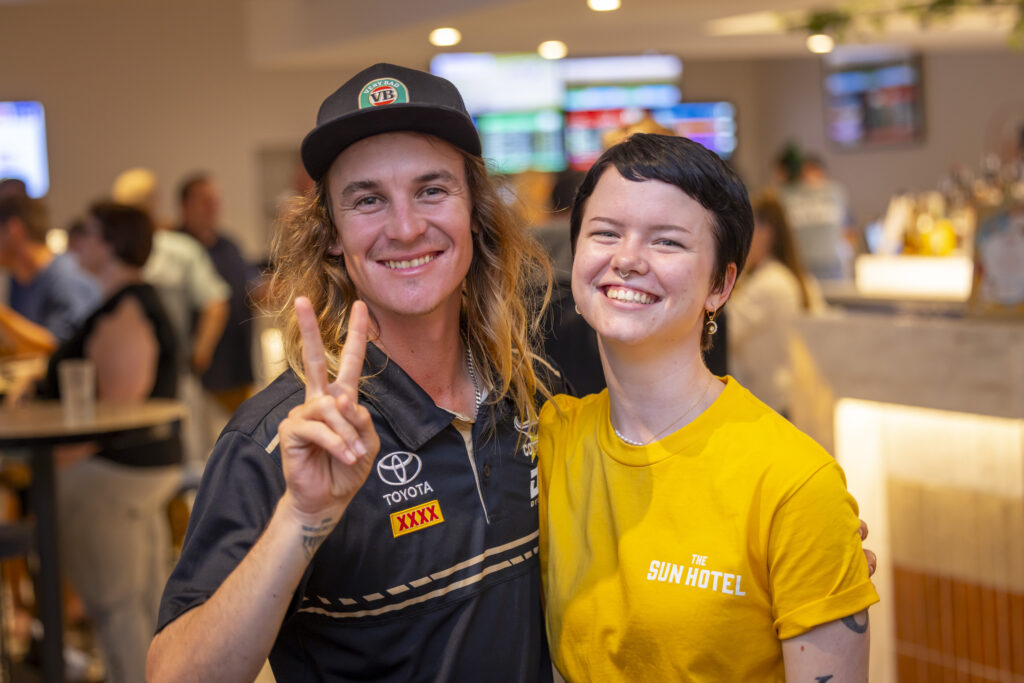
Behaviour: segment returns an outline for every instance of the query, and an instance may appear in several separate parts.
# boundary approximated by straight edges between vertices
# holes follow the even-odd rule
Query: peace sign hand
[[[306,297],[297,297],[294,303],[302,341],[302,352],[306,381],[305,401],[291,410],[279,426],[281,457],[287,489],[286,497],[299,515],[317,525],[328,523],[333,527],[367,477],[380,446],[368,409],[358,403],[358,383],[363,364],[369,320],[366,305],[361,301],[354,302],[351,309],[346,342],[341,352],[338,374],[333,382],[328,383],[326,355],[311,302]]]

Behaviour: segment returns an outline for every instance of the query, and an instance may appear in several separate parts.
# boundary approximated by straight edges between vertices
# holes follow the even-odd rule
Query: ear
[[[333,242],[329,248],[327,252],[333,256],[344,256],[344,251],[340,236],[339,234]]]
[[[711,291],[708,296],[705,303],[705,309],[716,311],[724,305],[728,299],[735,284],[737,277],[737,267],[735,263],[728,263],[726,269],[723,283],[720,288]]]
[[[328,253],[333,256],[344,256],[344,247],[340,231],[334,223],[329,218],[327,229],[334,232],[334,237],[328,249]]]

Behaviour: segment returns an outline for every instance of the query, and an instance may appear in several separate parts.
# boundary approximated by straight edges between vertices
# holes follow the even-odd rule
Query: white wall
[[[822,67],[817,59],[766,60],[755,63],[758,110],[758,138],[754,141],[760,166],[748,180],[753,186],[768,181],[771,161],[786,141],[792,139],[804,149],[820,153],[833,176],[848,187],[855,216],[861,224],[883,214],[890,195],[896,191],[919,191],[935,188],[940,178],[959,162],[976,172],[985,153],[1004,151],[1024,123],[1024,52],[1002,49],[989,52],[955,52],[926,55],[923,64],[925,134],[921,144],[852,151],[840,149],[826,141]]]
[[[164,182],[162,203],[166,217],[174,216],[173,189],[179,179],[191,170],[207,169],[220,178],[225,196],[225,224],[252,257],[265,253],[256,158],[261,148],[296,146],[312,125],[319,102],[351,73],[342,69],[272,70],[251,66],[243,0],[182,0],[174,3],[140,0],[134,3],[97,1],[0,5],[0,99],[38,99],[45,103],[48,119],[51,174],[50,202],[56,225],[63,225],[90,200],[107,191],[116,172],[133,165],[151,166]],[[738,106],[740,135],[736,164],[753,189],[767,181],[773,155],[788,138],[823,154],[834,176],[848,184],[856,213],[862,220],[881,212],[893,189],[933,187],[941,173],[958,160],[973,168],[999,136],[986,131],[1006,125],[1003,120],[1024,121],[1024,95],[1020,87],[1024,53],[999,52],[931,55],[925,60],[927,137],[923,145],[866,152],[841,152],[825,144],[820,65],[815,58],[686,62],[683,90],[686,99],[729,99]]]
[[[176,184],[186,173],[206,168],[220,179],[225,197],[225,224],[253,257],[262,254],[256,151],[265,146],[296,146],[313,123],[319,102],[347,76],[325,71],[283,72],[252,69],[248,64],[242,3],[238,0],[174,2],[39,4],[0,7],[0,99],[39,99],[46,107],[51,178],[50,202],[56,226],[62,225],[91,200],[108,191],[113,178],[122,169],[140,164],[154,169],[163,183],[162,202],[166,218],[174,217]]]

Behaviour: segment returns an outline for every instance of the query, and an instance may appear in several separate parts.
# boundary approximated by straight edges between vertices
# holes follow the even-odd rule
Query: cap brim
[[[301,155],[304,166],[313,180],[319,181],[339,154],[350,145],[364,138],[388,132],[406,131],[419,132],[434,135],[476,156],[481,155],[481,145],[478,133],[466,114],[454,109],[414,104],[395,104],[379,109],[366,109],[332,120],[314,128],[304,139],[301,145]]]

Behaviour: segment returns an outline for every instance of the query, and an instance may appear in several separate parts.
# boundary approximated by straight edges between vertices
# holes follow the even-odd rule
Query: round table
[[[65,414],[58,401],[42,401],[11,408],[0,408],[0,450],[27,449],[31,455],[32,480],[28,504],[35,517],[35,540],[40,563],[39,594],[40,618],[44,627],[42,651],[43,681],[63,681],[63,613],[57,541],[54,447],[63,444],[96,440],[102,449],[104,442],[129,438],[143,440],[151,433],[154,439],[166,435],[167,430],[178,428],[186,412],[184,404],[172,399],[150,399],[140,403],[97,403],[93,414],[72,419]]]

